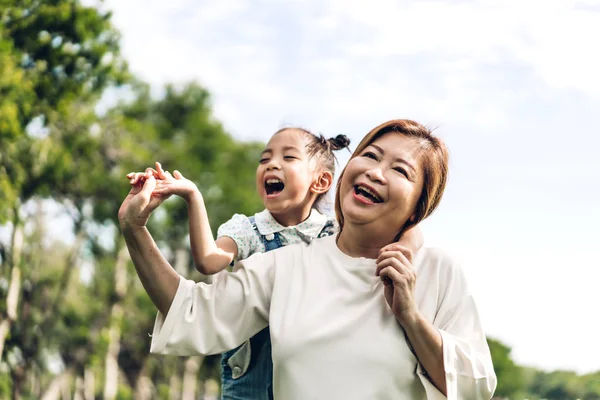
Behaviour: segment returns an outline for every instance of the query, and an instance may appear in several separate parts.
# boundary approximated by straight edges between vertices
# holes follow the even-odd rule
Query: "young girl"
[[[335,158],[333,151],[348,147],[350,140],[344,135],[339,135],[335,138],[326,139],[321,135],[317,136],[306,130],[298,128],[284,128],[274,134],[263,151],[256,173],[257,188],[266,209],[250,217],[236,214],[218,229],[217,241],[213,239],[205,206],[201,194],[195,184],[181,175],[180,171],[174,171],[173,176],[163,170],[158,162],[152,172],[158,180],[153,194],[164,196],[175,194],[185,199],[188,205],[190,239],[193,258],[198,271],[207,275],[219,273],[233,262],[245,259],[255,253],[269,251],[290,244],[304,242],[309,244],[313,238],[332,235],[335,231],[334,219],[319,212],[316,207],[332,185],[335,168]],[[270,331],[266,328],[239,347],[222,355],[222,399],[272,399],[272,371]],[[423,241],[418,232],[402,238],[401,242],[411,250],[416,251]],[[131,184],[139,184],[147,174],[128,174]]]

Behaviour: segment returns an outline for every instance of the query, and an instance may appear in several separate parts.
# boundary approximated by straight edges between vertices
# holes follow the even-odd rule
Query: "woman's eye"
[[[290,160],[297,159],[297,157],[293,156],[284,156],[284,159]]]
[[[375,154],[371,152],[367,152],[363,154],[363,157],[371,158],[372,159],[377,160],[377,158]]]
[[[394,170],[402,174],[406,177],[408,177],[407,171],[402,168],[398,167],[397,167],[395,168],[394,169]]]

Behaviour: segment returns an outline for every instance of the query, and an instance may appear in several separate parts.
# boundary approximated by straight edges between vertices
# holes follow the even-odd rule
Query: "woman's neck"
[[[357,226],[349,224],[345,224],[339,235],[337,240],[337,244],[340,250],[351,257],[377,258],[381,248],[391,243],[395,238],[391,235],[386,235],[381,232],[372,231],[364,226]]]

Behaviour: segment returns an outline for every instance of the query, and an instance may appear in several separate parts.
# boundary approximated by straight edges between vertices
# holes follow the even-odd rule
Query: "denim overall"
[[[272,381],[273,370],[272,366],[270,332],[268,326],[240,346],[222,354],[221,362],[222,380],[221,394],[223,400],[273,400]],[[259,235],[262,242],[265,246],[266,252],[283,247],[281,235],[277,232],[269,235],[261,235],[258,231],[253,215],[249,219],[255,232]],[[333,221],[328,221],[317,237],[322,237],[331,235],[336,231]],[[313,239],[298,232],[304,242],[309,242]]]

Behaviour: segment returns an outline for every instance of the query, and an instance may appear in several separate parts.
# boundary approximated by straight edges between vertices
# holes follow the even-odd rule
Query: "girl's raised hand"
[[[144,172],[131,172],[125,176],[130,180],[130,184],[135,186],[136,185],[143,186],[146,180],[150,176],[154,176],[155,179],[161,179],[157,171],[149,166]]]
[[[187,201],[195,194],[199,192],[195,183],[187,179],[177,170],[174,171],[172,176],[168,171],[164,171],[160,163],[156,162],[156,169],[159,179],[153,192],[153,195],[161,195],[166,196],[174,194],[183,198]]]

